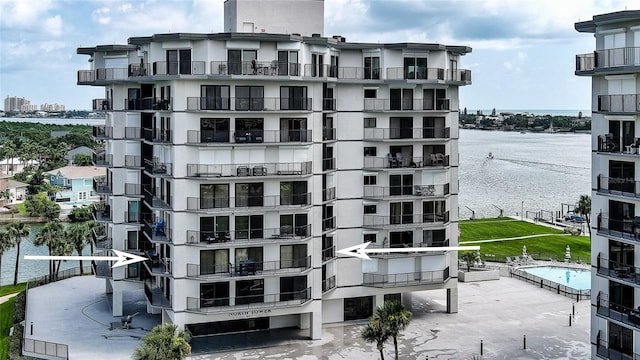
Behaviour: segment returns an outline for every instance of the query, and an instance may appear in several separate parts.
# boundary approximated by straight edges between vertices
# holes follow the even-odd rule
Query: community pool
[[[565,267],[549,266],[540,266],[538,267],[530,267],[522,268],[520,269],[530,274],[553,282],[561,285],[565,285],[576,290],[589,290],[591,283],[591,270]]]

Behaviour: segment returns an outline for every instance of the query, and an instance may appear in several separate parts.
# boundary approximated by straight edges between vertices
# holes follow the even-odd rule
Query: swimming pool
[[[585,269],[551,266],[541,266],[537,267],[530,267],[522,268],[520,269],[528,273],[553,282],[558,284],[567,286],[573,289],[580,290],[589,290],[591,283],[591,274],[590,270]]]

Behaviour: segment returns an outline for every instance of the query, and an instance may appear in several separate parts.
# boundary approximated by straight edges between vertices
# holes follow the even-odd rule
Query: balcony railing
[[[602,112],[617,113],[636,113],[640,112],[640,96],[637,94],[623,94],[619,95],[598,95],[598,111]]]
[[[623,47],[621,48],[617,48],[597,50],[593,53],[576,55],[576,71],[590,71],[599,69],[603,69],[615,67],[630,66],[640,66],[640,47]]]
[[[364,226],[373,227],[402,226],[412,226],[430,224],[444,224],[449,222],[449,211],[443,213],[395,215],[390,216],[382,215],[367,214],[363,215],[363,222]]]
[[[113,127],[107,127],[104,125],[94,125],[92,129],[92,133],[95,138],[99,140],[101,140],[113,138]]]
[[[297,163],[269,163],[242,165],[236,164],[187,164],[187,176],[192,177],[212,178],[227,177],[240,177],[276,175],[280,176],[301,175],[307,175],[312,173],[312,162],[299,162]]]
[[[322,229],[323,231],[327,231],[334,230],[336,227],[336,217],[334,216],[326,218],[325,217],[322,221]]]
[[[241,244],[251,242],[260,242],[271,241],[276,242],[299,241],[311,237],[311,224],[294,227],[288,226],[284,226],[276,228],[256,228],[241,230],[237,229],[234,231],[207,231],[187,230],[186,244],[191,245],[206,246],[219,244],[236,243]]]
[[[150,97],[144,98],[128,98],[124,99],[124,110],[130,110],[128,111],[139,110],[143,111],[150,110],[156,110],[160,111],[165,110],[170,110],[172,107],[172,103],[171,99],[166,99]]]
[[[94,191],[98,194],[111,194],[112,192],[112,184],[108,183],[107,180],[106,176],[99,176],[93,178],[93,187]]]
[[[108,222],[112,220],[111,209],[110,205],[108,205],[104,203],[98,203],[94,205],[93,215],[95,220],[101,222]]]
[[[640,360],[640,354],[636,353],[631,350],[631,345],[629,345],[629,349],[625,351],[621,348],[619,342],[616,347],[611,347],[606,340],[600,339],[600,332],[597,333],[596,343],[591,344],[596,346],[596,355],[600,358],[610,360]]]
[[[364,111],[372,112],[383,111],[448,111],[450,110],[450,103],[449,99],[438,99],[435,104],[432,100],[422,99],[394,99],[378,98],[374,99],[370,98],[365,98],[363,104]]]
[[[96,277],[101,278],[112,278],[112,270],[111,265],[109,262],[105,261],[92,261],[91,264],[94,273]]]
[[[380,80],[380,74],[382,69],[378,67],[338,67],[337,72],[337,78],[351,80]]]
[[[426,154],[423,156],[405,157],[399,158],[391,156],[382,157],[364,156],[363,167],[367,169],[378,169],[401,168],[423,168],[436,167],[449,166],[449,156],[441,153],[437,153],[435,154]]]
[[[144,167],[147,172],[154,175],[167,175],[172,176],[172,163],[165,163],[161,162],[157,159],[154,158],[153,160],[148,159],[144,159]]]
[[[125,155],[125,167],[128,168],[138,168],[142,167],[142,157],[139,155]]]
[[[144,283],[144,290],[147,300],[152,307],[167,308],[172,308],[172,303],[171,298],[167,298],[164,293],[163,289],[153,284],[156,283],[152,280],[146,280]]]
[[[301,64],[297,63],[281,62],[276,60],[266,61],[257,60],[259,61],[245,61],[241,62],[221,61],[211,61],[211,75],[239,75],[262,76],[301,76]]]
[[[363,273],[363,286],[380,287],[393,287],[417,285],[421,285],[442,283],[449,279],[449,269],[448,267],[443,270],[406,273],[394,274]]]
[[[335,246],[332,246],[328,248],[322,250],[322,260],[323,262],[326,261],[336,258],[335,251]]]
[[[113,239],[110,237],[103,236],[96,240],[95,241],[95,249],[98,250],[109,250],[113,249]]]
[[[336,158],[323,158],[322,163],[323,167],[322,168],[323,171],[328,171],[337,169],[336,168]]]
[[[401,196],[410,197],[416,196],[425,197],[433,196],[436,197],[441,197],[449,194],[449,184],[437,184],[433,185],[418,185],[396,186],[391,187],[370,185],[364,186],[364,192],[363,197],[368,198],[380,199],[381,198]]]
[[[153,75],[205,75],[206,63],[205,61],[157,61],[152,63],[152,71]]]
[[[109,167],[113,166],[113,155],[111,154],[107,154],[104,152],[100,152],[102,153],[97,153],[93,155],[93,161],[95,166],[105,166]]]
[[[108,111],[113,110],[112,108],[111,101],[108,99],[93,99],[92,102],[92,110],[95,111]]]
[[[323,202],[335,200],[336,198],[336,188],[334,187],[330,187],[332,188],[323,189],[322,193],[323,197]]]
[[[305,193],[303,194],[293,194],[289,196],[282,195],[260,196],[223,197],[203,198],[191,197],[187,197],[187,210],[191,211],[206,212],[214,211],[220,209],[228,210],[232,208],[248,208],[252,207],[271,208],[284,207],[288,208],[297,207],[302,207],[310,205],[311,193]]]
[[[638,148],[633,146],[634,142],[636,144],[640,143],[640,139],[636,138],[627,134],[620,136],[615,136],[610,133],[602,135],[598,135],[598,152],[617,153],[621,153],[634,154],[638,152]]]
[[[311,268],[311,256],[307,256],[302,258],[296,259],[256,262],[250,260],[242,261],[238,263],[200,265],[202,264],[191,264],[187,263],[187,277],[193,278],[206,279],[220,277],[228,277],[241,276],[258,275],[268,273],[293,272],[297,272]]]
[[[413,128],[405,128],[395,127],[393,128],[364,128],[363,138],[370,141],[381,140],[410,139],[450,139],[450,127],[435,127]]]
[[[270,294],[253,294],[249,295],[223,298],[199,298],[187,297],[187,311],[202,313],[212,313],[233,310],[268,308],[294,306],[302,305],[311,299],[311,289],[310,287],[300,291]]]
[[[312,111],[312,98],[291,98],[269,97],[254,98],[212,97],[187,97],[187,111],[261,111]]]
[[[623,219],[617,218],[609,218],[606,213],[600,213],[596,218],[596,226],[597,232],[601,235],[620,238],[620,239],[639,241],[640,239],[640,219],[636,220],[636,218]]]
[[[390,80],[445,80],[445,69],[441,68],[429,68],[417,66],[412,69],[401,67],[390,67],[386,69],[386,78]]]
[[[336,129],[334,128],[323,128],[322,131],[323,137],[323,141],[337,140],[336,139]]]
[[[334,98],[323,98],[323,103],[322,101],[323,106],[322,110],[329,111],[336,111],[336,99]]]
[[[323,293],[335,288],[336,288],[336,277],[335,275],[323,280],[322,281],[322,291]]]
[[[157,256],[151,256],[149,260],[144,261],[145,266],[150,274],[154,276],[172,276],[172,263],[171,259],[167,258],[160,258]]]
[[[168,129],[159,129],[143,128],[143,135],[145,141],[156,143],[171,143],[172,135],[173,131]]]
[[[206,146],[208,145],[233,143],[240,144],[284,143],[300,143],[312,141],[312,129],[292,130],[273,130],[251,129],[253,130],[236,131],[232,132],[227,130],[223,131],[207,130],[203,131],[191,130],[187,130],[187,143]]]
[[[633,177],[626,178],[612,177],[606,177],[602,175],[598,175],[597,182],[597,191],[603,193],[622,196],[635,198],[640,196],[640,181],[635,181]]]
[[[164,209],[166,210],[171,209],[170,198],[166,199],[157,194],[161,194],[160,188],[155,188],[155,189],[148,185],[144,185],[142,188],[142,194],[143,192],[145,202],[153,209],[163,210]]]
[[[640,284],[640,270],[631,264],[631,265],[609,260],[598,254],[596,265],[597,273],[601,275],[617,279],[617,280],[633,284]]]
[[[640,310],[628,307],[612,302],[607,299],[605,294],[599,293],[596,299],[596,304],[597,315],[620,322],[634,327],[636,331],[640,329]],[[632,298],[630,302],[634,302]]]
[[[88,70],[79,70],[77,74],[77,85],[92,84],[96,82],[104,81],[127,80],[128,78],[128,68],[98,68],[100,69]]]

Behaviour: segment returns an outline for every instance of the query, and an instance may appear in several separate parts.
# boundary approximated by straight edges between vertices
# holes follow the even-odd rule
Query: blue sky
[[[574,31],[574,22],[592,19],[593,15],[615,11],[640,9],[637,0],[354,0],[325,0],[325,36],[341,34],[349,41],[368,42],[435,42],[450,45],[470,45],[473,51],[462,58],[460,67],[472,70],[473,85],[461,89],[461,106],[470,109],[590,109],[590,79],[575,77],[575,55],[594,51],[595,43],[591,35]],[[50,103],[66,104],[67,109],[89,109],[93,98],[103,98],[103,88],[76,85],[76,71],[89,68],[87,56],[75,54],[78,47],[108,44],[126,44],[129,37],[171,32],[221,32],[223,25],[223,0],[0,0],[0,97],[13,96],[25,97],[35,104]]]

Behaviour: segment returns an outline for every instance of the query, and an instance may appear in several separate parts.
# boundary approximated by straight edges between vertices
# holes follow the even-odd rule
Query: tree
[[[74,165],[79,166],[92,166],[93,164],[93,158],[90,156],[86,154],[75,154],[72,161]]]
[[[14,279],[13,286],[17,285],[18,279],[18,274],[19,266],[21,241],[30,234],[30,227],[28,224],[15,222],[9,224],[6,229],[8,235],[11,240],[12,244],[16,247],[16,258],[14,275]]]
[[[591,200],[590,196],[585,194],[586,195],[580,195],[580,197],[577,203],[575,208],[575,212],[585,217],[589,231],[590,233],[590,222],[591,204]]]
[[[36,194],[42,191],[41,187],[44,183],[44,176],[42,171],[41,170],[37,170],[31,177],[29,181],[29,185],[27,189],[28,193],[31,194]]]
[[[381,360],[384,360],[384,355],[383,351],[385,342],[389,339],[389,334],[382,326],[380,322],[371,323],[367,324],[361,333],[361,337],[368,343],[376,343],[376,346],[380,354]]]
[[[179,330],[175,324],[165,323],[154,327],[142,340],[142,342],[135,350],[133,356],[133,360],[182,360],[191,353],[191,348],[189,344],[189,336],[184,330]]]
[[[0,271],[1,273],[2,265],[1,267],[2,256],[4,252],[12,247],[12,240],[7,231],[0,231]]]
[[[469,272],[471,267],[477,260],[478,255],[474,252],[468,251],[461,254],[460,257],[461,260],[465,261],[467,267],[467,271]]]
[[[84,206],[82,207],[74,207],[68,216],[70,222],[80,222],[80,223],[88,221],[92,219],[92,214],[89,208]]]
[[[395,359],[398,360],[398,351],[397,338],[401,331],[407,327],[411,321],[412,313],[401,303],[397,301],[387,301],[381,306],[377,308],[375,313],[370,321],[373,323],[380,322],[382,327],[394,341]]]
[[[44,216],[48,221],[52,221],[58,219],[60,214],[60,206],[53,201],[48,199],[44,193],[40,193],[38,194],[29,196],[25,201],[25,209],[26,213],[30,216]]]
[[[58,241],[63,241],[64,233],[62,225],[57,221],[50,221],[45,224],[40,230],[36,236],[34,240],[34,246],[47,246],[49,253],[49,255],[53,255],[56,250]],[[50,281],[54,281],[54,277],[55,267],[56,264],[54,260],[50,260],[49,265],[49,277]]]
[[[80,223],[76,222],[71,224],[66,228],[65,233],[67,238],[70,242],[76,251],[78,256],[82,256],[83,249],[91,242],[91,231],[89,227],[88,223]],[[79,260],[80,274],[83,275],[83,264],[82,260]]]

